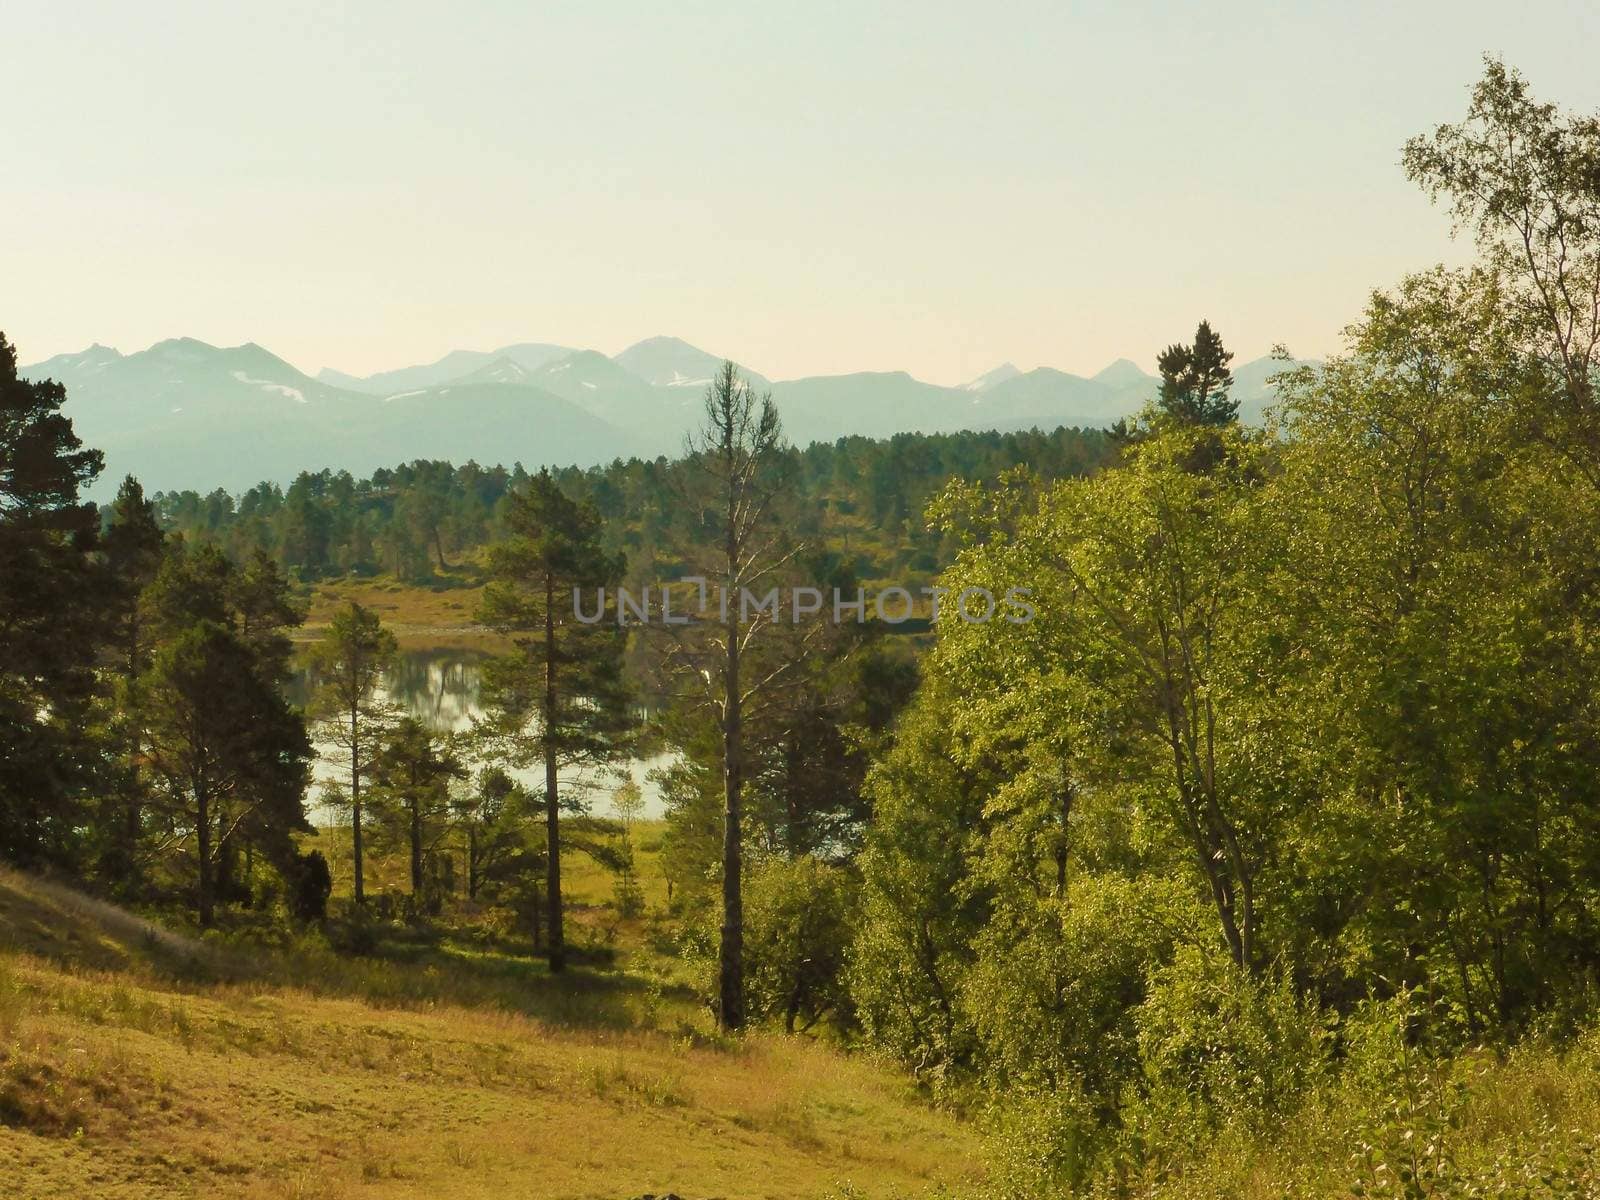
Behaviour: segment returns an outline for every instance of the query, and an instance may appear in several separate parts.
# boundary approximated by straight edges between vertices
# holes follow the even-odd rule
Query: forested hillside
[[[508,494],[526,485],[529,474],[520,464],[490,466],[420,460],[357,479],[346,472],[303,473],[286,489],[264,482],[236,497],[221,488],[204,495],[191,491],[158,493],[152,498],[162,528],[191,540],[215,541],[237,558],[261,549],[300,580],[386,572],[407,583],[424,583],[503,534],[502,507]],[[920,517],[929,501],[950,479],[991,480],[1024,463],[1046,480],[1086,474],[1113,459],[1114,447],[1104,431],[1057,428],[1052,434],[1035,431],[1005,433],[903,434],[880,441],[859,436],[788,452],[798,533],[848,559],[858,578],[906,583],[927,581],[948,561],[951,546]],[[682,461],[635,458],[585,470],[570,468],[552,473],[570,495],[592,502],[606,521],[605,544],[632,557],[636,575],[655,570],[670,541],[698,517],[683,505]]]
[[[370,474],[304,473],[288,488],[147,494],[131,477],[105,510],[83,499],[104,463],[76,434],[62,384],[25,378],[0,339],[0,1147],[56,1191],[102,1184],[163,1195],[149,1162],[165,1123],[231,1131],[184,1141],[180,1161],[203,1189],[249,1193],[235,1176],[255,1169],[277,1194],[502,1194],[637,1195],[652,1154],[668,1158],[682,1196],[1083,1198],[1595,1197],[1600,1180],[1600,119],[1537,103],[1520,75],[1489,59],[1465,117],[1406,144],[1404,171],[1474,239],[1470,266],[1422,269],[1375,291],[1325,364],[1285,363],[1264,428],[1246,423],[1225,331],[1202,318],[1161,353],[1149,402],[1103,431],[901,435],[793,447],[773,394],[724,361],[700,389],[684,454],[567,472],[422,460]],[[471,580],[481,645],[468,719],[442,722],[395,702],[400,643],[381,612],[350,599],[306,630],[306,588],[381,574],[398,587]],[[880,604],[898,588],[926,625],[895,638]],[[670,381],[690,363],[672,346],[636,356],[636,369]],[[637,768],[662,797],[661,821],[646,819]],[[322,1145],[302,1114],[329,1114]]]

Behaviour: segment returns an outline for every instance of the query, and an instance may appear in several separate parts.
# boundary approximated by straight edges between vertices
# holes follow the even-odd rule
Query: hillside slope
[[[12,1198],[79,1197],[535,1197],[606,1200],[673,1191],[688,1199],[849,1195],[913,1197],[942,1182],[960,1194],[970,1175],[974,1139],[968,1130],[916,1100],[901,1079],[815,1043],[756,1034],[736,1043],[718,1039],[683,1005],[621,972],[579,970],[556,982],[530,961],[461,946],[428,964],[339,958],[309,942],[270,954],[199,944],[54,885],[0,870],[0,1193]]]

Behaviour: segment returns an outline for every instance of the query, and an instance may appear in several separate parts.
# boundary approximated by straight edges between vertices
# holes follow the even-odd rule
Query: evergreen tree
[[[0,857],[23,864],[68,863],[76,856],[85,823],[81,802],[99,758],[87,713],[98,684],[94,670],[103,629],[88,554],[95,542],[99,518],[93,506],[79,502],[79,490],[94,480],[103,465],[100,452],[83,449],[70,420],[60,413],[66,394],[61,384],[20,379],[14,346],[0,333]]]
[[[188,550],[180,541],[172,547],[146,594],[151,626],[160,638],[150,666],[137,683],[144,760],[163,785],[154,803],[165,809],[167,828],[193,847],[197,911],[201,925],[213,924],[217,905],[233,898],[240,884],[237,862],[241,850],[259,846],[280,872],[291,872],[296,856],[290,835],[306,828],[302,800],[312,752],[302,717],[284,698],[288,645],[279,622],[296,618],[281,588],[274,593],[261,573],[242,575],[216,546]]]
[[[745,612],[744,597],[771,588],[799,550],[788,537],[779,503],[791,486],[793,464],[786,451],[778,413],[769,396],[758,397],[728,361],[707,389],[702,424],[690,440],[683,509],[694,514],[697,525],[682,548],[684,559],[717,595],[705,614],[689,623],[668,653],[668,664],[700,712],[713,712],[719,730],[723,804],[721,881],[722,903],[718,976],[718,1015],[723,1028],[738,1029],[745,1024],[742,895],[744,796],[748,772],[745,720],[750,706],[773,689],[799,656],[773,652],[775,613]],[[698,736],[696,716],[679,714],[681,744]]]
[[[142,596],[161,566],[166,538],[158,522],[155,505],[146,499],[139,482],[129,475],[120,486],[102,540],[111,623],[109,657],[119,685],[114,701],[113,725],[124,748],[124,759],[113,797],[121,812],[104,811],[100,833],[105,844],[101,867],[108,877],[130,884],[138,874],[138,849],[141,838],[144,782],[137,767],[142,746],[135,714],[139,708],[136,683],[151,664],[152,640]]]
[[[1161,380],[1158,404],[1162,412],[1179,423],[1190,425],[1223,426],[1237,420],[1238,402],[1229,398],[1228,391],[1233,382],[1229,364],[1233,357],[1207,321],[1201,320],[1191,345],[1173,344],[1157,357]]]
[[[312,707],[322,736],[333,743],[349,772],[348,804],[352,813],[353,896],[357,904],[365,902],[362,785],[394,716],[393,708],[378,697],[398,648],[393,634],[383,628],[378,615],[353,601],[334,615],[327,633],[312,655],[312,669],[319,681]]]
[[[404,717],[395,725],[373,764],[373,779],[377,788],[376,797],[391,826],[398,827],[409,851],[411,892],[419,912],[427,907],[425,872],[425,859],[442,835],[450,809],[449,780],[465,777],[466,772],[452,746],[413,717]]]
[[[484,884],[499,881],[505,862],[527,850],[526,815],[535,809],[535,801],[509,774],[499,767],[486,767],[477,774],[472,788],[457,798],[452,805],[457,826],[465,836],[466,891],[469,900],[477,901]]]
[[[548,956],[552,972],[563,969],[565,956],[561,880],[561,770],[601,768],[626,756],[635,724],[622,677],[623,631],[613,621],[579,622],[575,608],[581,594],[593,595],[618,583],[623,564],[602,550],[600,518],[592,505],[573,502],[546,471],[509,496],[501,513],[508,537],[490,550],[490,579],[478,619],[516,642],[516,652],[490,662],[484,676],[492,732],[500,737],[515,762],[543,764],[547,847]]]

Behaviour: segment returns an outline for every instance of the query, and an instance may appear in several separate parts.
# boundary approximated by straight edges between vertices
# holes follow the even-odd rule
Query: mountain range
[[[312,378],[255,343],[220,348],[191,338],[170,339],[129,355],[99,344],[22,368],[25,378],[57,380],[67,387],[67,412],[84,442],[106,452],[107,468],[92,494],[104,500],[125,474],[134,474],[150,492],[188,488],[238,492],[264,480],[286,483],[302,470],[346,469],[357,475],[418,457],[536,465],[597,464],[619,457],[677,455],[698,420],[705,388],[723,359],[673,337],[652,337],[611,357],[586,349],[524,342],[489,351],[456,350],[437,361],[359,377],[327,369]],[[741,373],[759,390],[772,392],[790,439],[801,445],[853,435],[1104,426],[1138,411],[1157,392],[1157,379],[1123,358],[1088,378],[1045,367],[1025,372],[1008,363],[956,388],[926,383],[904,372],[872,372],[772,381],[741,365]],[[1262,358],[1234,370],[1242,419],[1255,421],[1273,397],[1269,377],[1280,365]]]

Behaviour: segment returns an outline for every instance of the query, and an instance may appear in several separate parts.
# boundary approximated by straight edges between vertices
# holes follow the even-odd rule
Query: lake
[[[466,648],[401,648],[380,695],[432,729],[442,732],[461,732],[470,728],[474,717],[481,716],[481,667],[487,655]],[[659,789],[647,776],[650,770],[670,764],[675,756],[666,752],[622,764],[643,792],[645,819],[661,818],[664,808]],[[319,742],[313,770],[314,779],[348,781],[348,766],[330,760],[329,745]],[[302,707],[308,702],[315,684],[303,655],[289,689],[291,700]],[[511,769],[510,774],[541,797],[543,793],[543,768]],[[590,810],[600,816],[612,815],[609,783],[590,790]],[[325,815],[313,794],[310,804],[315,820],[324,820]],[[581,781],[571,772],[563,780],[575,784]]]

